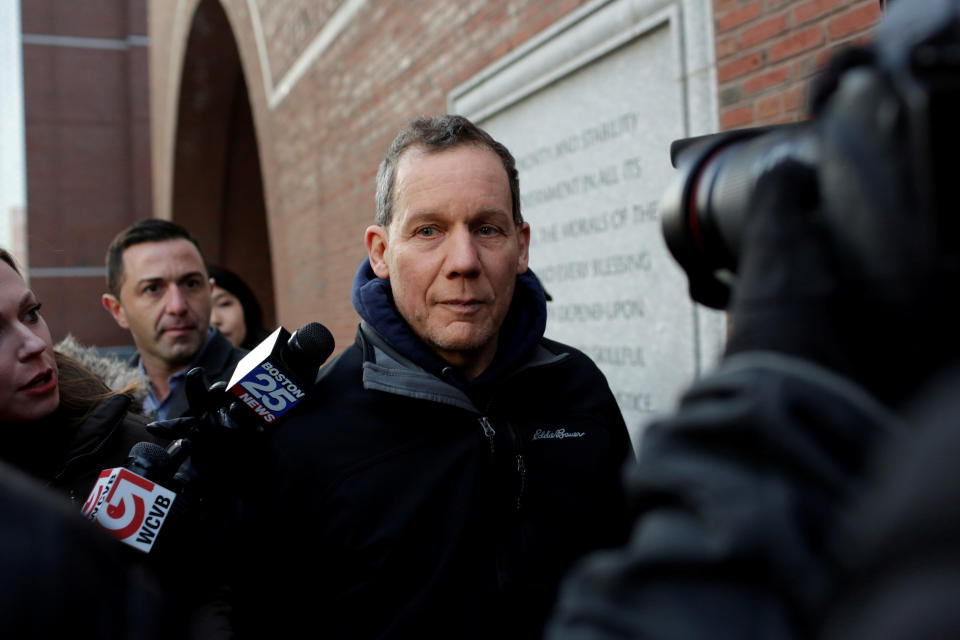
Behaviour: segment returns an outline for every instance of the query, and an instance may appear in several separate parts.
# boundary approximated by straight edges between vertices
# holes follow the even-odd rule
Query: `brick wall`
[[[358,265],[366,255],[362,236],[374,213],[374,178],[377,166],[394,134],[413,116],[445,112],[448,92],[588,2],[584,0],[417,0],[366,3],[295,82],[279,97],[271,92],[338,10],[350,3],[297,0],[251,3],[244,0],[150,0],[151,94],[157,215],[190,221],[170,205],[170,195],[175,192],[174,147],[190,141],[173,141],[177,115],[169,110],[179,100],[205,100],[203,92],[175,94],[194,12],[205,3],[220,3],[241,60],[259,148],[267,223],[252,251],[269,252],[278,322],[290,328],[316,319],[330,327],[340,349],[351,343],[358,319],[350,301],[351,282]],[[779,122],[800,118],[803,85],[835,45],[869,37],[879,14],[876,0],[714,0],[721,118],[723,128]],[[262,48],[254,33],[263,33]]]
[[[300,0],[252,4],[242,0],[223,0],[223,5],[242,61],[259,147],[268,225],[250,251],[270,251],[277,321],[290,329],[318,320],[332,330],[339,350],[352,343],[359,319],[349,299],[354,274],[366,255],[362,234],[374,218],[374,178],[379,162],[396,132],[414,116],[445,113],[449,91],[589,0],[441,0],[367,3],[284,97],[271,106],[265,92],[264,63],[275,86],[343,3]],[[153,105],[156,183],[163,186],[172,137],[166,139],[173,83],[168,81],[171,48],[185,48],[188,33],[175,31],[178,24],[189,25],[196,8],[209,0],[171,3],[166,0],[150,0],[151,100]],[[164,202],[164,193],[157,192],[157,215],[188,221]],[[257,48],[254,24],[264,33],[266,50]]]
[[[731,129],[796,121],[804,117],[807,85],[812,75],[823,66],[835,48],[868,40],[881,13],[877,0],[714,0],[720,129]]]
[[[32,287],[44,303],[44,316],[56,341],[71,333],[84,343],[106,346],[130,344],[129,333],[116,326],[99,303],[105,286],[102,270],[106,248],[115,233],[132,222],[152,215],[149,134],[146,0],[95,0],[79,3],[50,0],[25,0],[21,4],[25,114],[28,270]]]

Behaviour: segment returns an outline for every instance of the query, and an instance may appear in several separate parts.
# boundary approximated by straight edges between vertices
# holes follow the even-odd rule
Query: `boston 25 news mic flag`
[[[214,449],[223,433],[251,428],[260,433],[295,407],[306,397],[320,367],[334,350],[334,340],[329,331],[320,323],[309,323],[291,335],[281,326],[240,361],[225,389],[221,383],[212,386],[203,397],[187,395],[191,405],[187,417],[152,423],[148,428],[153,433],[169,439],[179,438],[168,449],[146,442],[135,444],[124,466],[102,471],[81,512],[119,540],[145,553],[150,552],[176,501],[185,488],[182,478],[196,476],[191,460],[185,456],[196,449],[192,441],[202,442],[206,450]],[[202,369],[188,373],[188,384],[202,376]],[[159,483],[178,487],[176,492]]]
[[[235,395],[247,409],[245,413],[259,424],[270,425],[300,403],[313,383],[319,366],[327,359],[334,349],[334,338],[323,325],[314,322],[301,327],[291,336],[282,326],[277,329],[239,362],[227,385],[227,391]],[[232,406],[229,413],[232,417],[237,415],[236,409]]]

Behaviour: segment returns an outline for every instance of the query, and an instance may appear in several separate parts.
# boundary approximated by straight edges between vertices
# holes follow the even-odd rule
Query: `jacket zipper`
[[[485,416],[480,416],[479,421],[484,433],[484,436],[488,439],[491,455],[495,453],[495,439],[496,433],[490,424],[488,418]]]
[[[516,501],[516,509],[519,511],[522,505],[522,499],[525,489],[525,477],[526,475],[525,462],[522,454],[518,453],[516,456],[517,471],[519,476],[519,486]]]
[[[522,499],[525,492],[526,476],[526,470],[524,457],[519,451],[520,438],[512,426],[508,425],[511,437],[515,440],[515,447],[518,451],[515,455],[516,472],[519,480],[515,503],[515,507],[518,512],[522,506]],[[478,420],[489,443],[491,455],[495,454],[495,439],[496,433],[489,421],[488,417],[482,416]]]

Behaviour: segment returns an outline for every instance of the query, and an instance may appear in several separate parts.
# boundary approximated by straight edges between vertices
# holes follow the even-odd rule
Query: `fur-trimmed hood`
[[[69,334],[65,338],[54,346],[54,350],[77,360],[103,381],[112,390],[120,390],[134,383],[135,389],[132,394],[134,402],[131,408],[138,411],[147,395],[147,388],[137,369],[126,362],[114,356],[102,354],[96,347],[83,345],[77,341],[75,337]]]

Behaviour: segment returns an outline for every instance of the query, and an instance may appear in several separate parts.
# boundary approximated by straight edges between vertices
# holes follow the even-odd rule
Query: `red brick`
[[[792,16],[793,14],[794,25],[799,25],[803,23],[823,16],[844,4],[844,0],[809,0],[793,9]]]
[[[754,110],[753,105],[732,109],[721,114],[721,129],[726,130],[746,126],[754,122]]]
[[[824,68],[828,63],[831,57],[836,51],[836,49],[833,48],[829,49],[825,49],[816,53],[815,60],[816,67],[818,71]]]
[[[764,61],[764,56],[760,51],[752,54],[742,57],[720,66],[717,73],[718,81],[723,83],[740,76],[755,70],[761,66]]]
[[[713,5],[714,15],[718,15],[738,5],[738,0],[714,0]]]
[[[717,59],[720,60],[734,55],[739,49],[737,38],[734,36],[722,40],[718,40],[716,47],[716,51]]]
[[[796,111],[805,109],[804,101],[805,93],[805,88],[801,85],[795,85],[783,92],[783,102],[784,112]]]
[[[876,3],[871,3],[852,10],[832,20],[829,25],[829,31],[831,38],[836,39],[845,37],[853,33],[873,27],[879,18],[881,14],[879,7]]]
[[[773,86],[781,84],[788,80],[790,76],[790,71],[788,66],[782,66],[753,77],[743,82],[742,89],[744,94],[750,94],[757,93]]]
[[[722,33],[742,25],[758,17],[763,12],[763,6],[762,1],[758,1],[742,6],[727,12],[719,16],[716,21],[716,29],[717,33]]]
[[[792,76],[798,81],[805,81],[816,73],[820,68],[817,62],[818,53],[814,52],[794,59],[791,64],[792,68]]]
[[[787,26],[785,13],[766,20],[744,30],[740,37],[740,44],[743,49],[747,49],[776,36],[784,32]]]
[[[779,93],[759,99],[756,104],[756,117],[760,120],[766,120],[781,115],[783,111],[783,100]]]
[[[769,59],[771,62],[780,60],[817,47],[824,43],[824,35],[820,26],[814,26],[792,34],[770,46],[769,51]]]

